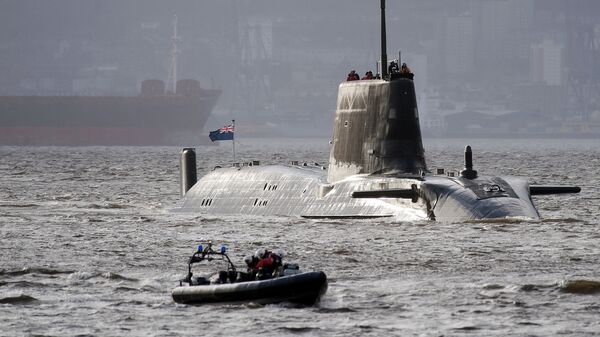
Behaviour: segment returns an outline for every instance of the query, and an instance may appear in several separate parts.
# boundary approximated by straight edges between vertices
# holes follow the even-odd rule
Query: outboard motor
[[[184,196],[189,189],[196,184],[197,180],[196,156],[194,148],[183,148],[180,154],[180,178],[181,196]]]

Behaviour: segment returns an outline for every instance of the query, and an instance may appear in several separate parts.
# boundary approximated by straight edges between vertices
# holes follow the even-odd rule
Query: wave
[[[480,223],[487,224],[512,224],[529,223],[533,223],[540,222],[540,220],[526,217],[507,217],[503,218],[481,219],[467,220],[463,223],[471,224],[475,223],[476,224]]]
[[[55,286],[55,284],[49,284],[37,282],[27,281],[10,281],[8,282],[0,282],[0,286],[11,286],[19,288],[44,287]]]
[[[580,219],[572,218],[545,218],[540,221],[543,223],[553,223],[557,222],[562,223],[585,223],[585,221]]]
[[[313,327],[289,327],[283,326],[285,327],[281,327],[277,328],[277,330],[281,330],[286,332],[297,333],[302,333],[319,331],[320,329],[321,328]]]
[[[324,308],[322,307],[317,309],[317,312],[322,313],[351,313],[356,312],[356,310],[348,307],[332,308]]]
[[[115,291],[120,292],[138,292],[141,291],[137,288],[121,286],[115,288]]]
[[[0,207],[5,207],[10,208],[8,207],[21,208],[31,208],[40,207],[40,205],[39,204],[29,203],[0,203]]]
[[[22,294],[18,296],[0,298],[0,304],[11,304],[15,305],[24,304],[28,304],[38,302],[39,300],[33,297],[26,295]]]
[[[134,220],[138,222],[153,222],[157,221],[153,218],[145,216],[138,216],[140,217],[135,217]]]
[[[147,303],[142,301],[136,300],[127,300],[125,301],[120,301],[110,304],[111,307],[118,307],[124,305],[143,305]]]
[[[117,273],[110,272],[106,272],[102,273],[98,272],[95,273],[86,271],[77,271],[72,273],[67,277],[71,280],[76,281],[87,280],[100,277],[109,280],[126,281],[136,282],[140,280],[133,278],[127,277]]]
[[[465,326],[453,328],[452,330],[457,331],[471,331],[480,330],[481,328],[482,327],[474,326],[468,325],[470,326]]]
[[[0,275],[13,276],[32,274],[57,275],[58,274],[70,274],[74,272],[70,270],[62,270],[40,267],[26,267],[19,270],[0,270]]]
[[[116,273],[108,272],[106,272],[101,274],[101,276],[107,279],[114,280],[135,281],[138,281],[138,279],[134,278],[127,277]]]
[[[495,298],[503,294],[519,292],[552,291],[558,291],[566,293],[579,294],[596,294],[600,293],[600,281],[581,279],[574,280],[563,280],[548,284],[531,284],[513,285],[491,284],[485,284],[482,286],[483,290],[478,295],[488,298]]]
[[[18,270],[4,270],[0,269],[0,276],[19,276],[31,274],[54,275],[65,274],[69,274],[69,278],[74,279],[81,279],[79,280],[89,279],[97,277],[102,277],[111,280],[119,280],[136,282],[138,279],[129,277],[116,273],[111,272],[97,273],[92,273],[83,271],[63,270],[39,267],[28,267]],[[34,286],[39,284],[26,281],[20,281],[25,285],[29,285]],[[0,287],[9,284],[15,284],[15,282],[0,282]]]
[[[78,208],[91,209],[125,209],[130,208],[133,206],[122,204],[115,203],[99,204],[93,203],[91,204],[74,206]]]
[[[53,195],[52,200],[59,201],[63,201],[70,200],[72,199],[72,195],[60,195],[58,196],[54,196]]]
[[[68,277],[69,280],[73,282],[78,282],[83,280],[87,280],[98,276],[99,274],[98,273],[94,273],[82,271],[78,271],[71,273]]]
[[[520,285],[516,284],[510,284],[506,285],[493,283],[482,285],[482,291],[478,292],[478,295],[484,298],[488,298],[495,299],[507,294],[515,294],[519,292],[530,292],[541,291],[544,289],[549,289],[551,290],[556,288],[556,284],[529,284],[529,283]]]

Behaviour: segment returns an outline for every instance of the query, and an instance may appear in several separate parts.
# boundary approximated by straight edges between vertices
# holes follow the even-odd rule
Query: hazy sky
[[[166,80],[173,18],[178,15],[180,42],[178,78],[198,78],[204,87],[216,86],[223,89],[223,96],[215,110],[217,114],[248,114],[270,116],[274,114],[285,116],[303,110],[331,110],[334,104],[336,87],[350,69],[356,69],[361,73],[374,68],[380,54],[379,29],[379,0],[227,0],[213,1],[191,0],[0,0],[0,94],[48,94],[69,92],[84,93],[90,91],[112,94],[137,94],[141,80],[152,78]],[[438,94],[450,104],[477,106],[477,101],[515,111],[546,111],[557,118],[568,116],[592,117],[600,104],[593,94],[599,89],[600,1],[588,0],[567,1],[551,0],[387,0],[388,38],[388,55],[393,59],[400,49],[417,74],[418,96]],[[541,102],[537,105],[527,101],[529,96]],[[310,104],[306,105],[306,95],[311,95]],[[237,112],[242,104],[245,112]]]

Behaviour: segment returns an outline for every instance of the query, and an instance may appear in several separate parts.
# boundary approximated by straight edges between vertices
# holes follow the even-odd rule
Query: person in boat
[[[258,258],[253,255],[249,255],[244,258],[244,262],[246,263],[247,269],[247,273],[252,273],[256,271],[256,265],[258,262]]]
[[[358,74],[357,74],[355,70],[353,70],[348,74],[347,79],[347,81],[352,81],[361,79],[360,78]]]
[[[374,79],[374,77],[372,71],[367,71],[365,75],[362,79],[363,80],[370,80]]]
[[[282,262],[283,254],[281,251],[277,251],[273,252],[266,249],[260,249],[256,251],[254,256],[257,260],[256,264],[253,267],[253,274],[255,274],[255,278],[258,280],[268,279],[278,275],[282,266]]]

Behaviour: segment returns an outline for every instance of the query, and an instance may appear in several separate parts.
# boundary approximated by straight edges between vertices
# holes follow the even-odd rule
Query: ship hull
[[[8,96],[0,97],[0,145],[183,145],[190,142],[199,143],[201,132],[216,102],[220,92],[215,90],[201,97],[180,95],[138,96],[127,97],[107,96],[88,97],[84,96]]]

